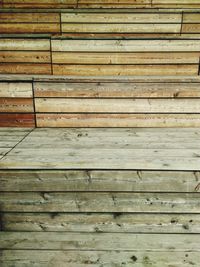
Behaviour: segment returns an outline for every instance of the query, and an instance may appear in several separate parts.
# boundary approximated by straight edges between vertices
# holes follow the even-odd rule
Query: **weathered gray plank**
[[[199,193],[126,193],[122,193],[84,192],[80,192],[74,193],[70,192],[64,193],[63,192],[55,193],[46,192],[41,193],[25,192],[13,193],[3,192],[0,196],[0,200],[1,210],[7,212],[140,212],[138,213],[145,212],[182,213],[184,208],[185,213],[200,213],[200,202]]]

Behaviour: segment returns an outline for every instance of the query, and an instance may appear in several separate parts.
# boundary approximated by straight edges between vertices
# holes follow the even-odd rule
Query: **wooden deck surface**
[[[22,130],[22,135],[24,135],[23,141],[17,145],[6,155],[0,160],[0,169],[114,169],[155,170],[199,170],[200,158],[200,130],[188,128],[179,129],[173,128],[174,129],[138,128],[113,128],[94,128],[88,129],[84,128],[80,129],[73,128],[69,129],[59,128],[55,129],[45,128],[30,130],[29,135],[26,131]],[[1,130],[5,135],[5,129]]]

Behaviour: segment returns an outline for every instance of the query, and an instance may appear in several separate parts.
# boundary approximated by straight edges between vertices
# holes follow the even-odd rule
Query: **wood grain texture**
[[[197,192],[200,190],[198,187],[200,176],[199,172],[185,172],[181,171],[177,172],[163,171],[91,171],[86,171],[8,171],[0,171],[0,185],[1,191],[14,191],[23,192],[31,190],[36,191],[50,192],[51,191],[133,191],[150,192],[148,191],[157,192]],[[29,138],[28,136],[25,141]]]
[[[34,112],[33,105],[33,100],[30,98],[0,98],[0,112],[12,112],[16,113],[20,112],[25,113],[30,113]]]
[[[94,250],[94,245],[97,250],[119,250],[124,251],[128,250],[133,252],[134,251],[146,251],[146,250],[163,252],[170,251],[194,251],[199,252],[199,235],[189,235],[185,234],[179,235],[176,234],[166,235],[163,242],[163,235],[157,234],[140,234],[100,233],[93,234],[87,233],[55,233],[35,232],[34,234],[25,232],[3,232],[0,234],[1,238],[0,248],[25,249],[38,249],[39,246],[41,250],[49,249],[74,250],[80,250],[80,246],[85,250]]]
[[[47,64],[33,63],[1,63],[0,66],[0,73],[15,74],[51,74],[51,64]]]
[[[36,115],[38,127],[200,127],[200,114],[119,114],[59,114],[48,114],[42,113]]]
[[[51,213],[2,213],[2,230],[5,231],[51,232],[82,232],[101,233],[105,232],[116,233],[165,233],[169,234],[174,233],[200,233],[200,214],[157,214],[145,213],[141,214],[133,213],[135,214],[127,213]]]
[[[3,63],[42,63],[51,63],[50,52],[28,51],[0,51],[0,62]]]
[[[49,51],[50,49],[50,43],[48,39],[43,39],[35,38],[37,39],[16,38],[1,38],[0,41],[0,50],[4,50],[6,51],[13,50],[17,51],[20,50],[25,51],[29,50],[36,51]]]
[[[22,250],[4,250],[1,257],[0,262],[2,265],[2,267],[12,267],[15,261],[15,267],[25,267],[28,265],[33,264],[37,267],[50,267],[57,266],[64,267],[67,265],[68,267],[87,266],[101,267],[102,266],[108,266],[108,263],[114,265],[129,267],[135,266],[136,267],[145,267],[153,264],[154,267],[161,267],[159,266],[168,267],[170,265],[178,267],[187,267],[192,264],[194,265],[198,265],[200,259],[199,256],[199,252],[193,252],[187,251],[177,252],[173,251],[159,252],[146,251],[142,252],[134,251],[135,252],[113,251],[57,251],[53,250],[49,251],[45,250],[39,251],[30,250],[32,251]]]
[[[3,0],[3,7],[6,8],[30,8],[28,9],[35,8],[71,8],[76,7],[77,0],[63,0],[65,1],[58,0],[30,0]]]
[[[120,76],[118,75],[127,76],[132,76],[136,75],[140,76],[147,75],[174,75],[178,75],[182,76],[189,75],[198,75],[198,64],[190,65],[183,64],[181,65],[144,65],[88,65],[79,65],[71,64],[67,65],[55,64],[53,66],[53,75],[60,75],[85,76],[89,75],[94,76]]]
[[[20,113],[9,114],[3,113],[5,114],[0,114],[0,127],[34,127],[35,125],[34,114],[18,114]]]
[[[138,98],[185,98],[195,98],[200,97],[199,83],[186,83],[182,82],[176,83],[155,82],[145,82],[143,79],[143,82],[120,82],[120,80],[116,80],[115,82],[93,81],[89,82],[58,82],[54,81],[50,82],[34,82],[34,92],[36,97],[72,97],[74,98],[79,97],[84,98],[88,97],[95,98],[100,98],[104,97],[109,98],[127,98],[131,97]]]
[[[0,82],[0,97],[7,98],[5,97],[9,97],[18,98],[16,97],[23,98],[32,98],[32,84],[27,82]]]

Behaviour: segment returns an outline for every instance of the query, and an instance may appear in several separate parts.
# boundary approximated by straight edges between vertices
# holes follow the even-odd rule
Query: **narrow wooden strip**
[[[199,197],[199,193],[122,193],[83,192],[73,193],[69,192],[65,193],[40,193],[26,192],[12,193],[4,192],[0,194],[1,212],[135,212],[140,213],[144,212],[153,213],[182,213],[184,208],[184,213],[199,213],[199,206],[200,202]]]
[[[32,97],[32,85],[31,83],[23,82],[1,82],[0,85],[0,97],[21,97],[25,98]]]
[[[51,65],[49,64],[35,64],[15,63],[1,63],[0,66],[0,73],[25,74],[51,74]]]
[[[13,50],[25,50],[23,51],[30,50],[34,51],[41,50],[45,50],[49,51],[50,49],[49,39],[29,39],[5,38],[1,38],[0,41],[0,50],[8,50],[6,51]]]
[[[0,98],[0,112],[21,112],[26,113],[33,112],[33,100],[30,98]]]
[[[78,98],[80,99],[58,98],[36,98],[35,101],[36,112],[60,112],[58,113],[67,112],[71,113],[74,112],[79,113],[83,112],[90,113],[149,113],[163,113],[163,107],[165,108],[164,113],[200,113],[200,99],[86,99]]]
[[[123,233],[165,233],[169,234],[174,233],[200,233],[200,214],[138,214],[116,213],[50,213],[2,213],[2,231],[17,231],[54,232],[95,232],[100,233],[104,232]]]
[[[122,75],[123,76],[141,75],[141,76],[146,75],[179,75],[183,76],[188,75],[198,75],[198,65],[188,65],[184,64],[180,65],[128,65],[71,65],[73,64],[68,65],[64,65],[54,64],[53,67],[53,75],[70,75],[75,76],[80,75],[85,76],[90,75],[94,76],[115,75],[117,76]],[[9,72],[2,71],[4,74]],[[0,70],[1,71],[1,67]]]
[[[24,232],[0,232],[1,239],[0,248],[13,249],[36,249],[40,248],[40,250],[50,249],[67,250],[73,249],[74,250],[106,250],[110,251],[114,250],[131,251],[158,251],[162,252],[171,251],[199,251],[199,235],[177,234],[165,235],[164,240],[162,234],[144,234],[104,233],[98,234],[100,233],[54,233],[36,232],[32,233]]]
[[[165,52],[161,53],[157,52],[153,53],[144,52],[140,53],[141,52],[135,53],[109,53],[103,52],[99,53],[91,52],[93,53],[67,52],[53,52],[52,55],[53,63],[60,64],[58,63],[77,64],[81,64],[79,63],[86,64],[181,64],[187,64],[185,63],[194,64],[198,64],[200,55],[200,53],[189,53],[191,52],[183,53],[180,52],[174,53]]]
[[[21,192],[30,191],[41,191],[45,192],[56,191],[134,191],[141,191],[146,192],[150,191],[165,192],[196,192],[200,190],[198,186],[200,180],[200,176],[199,172],[185,172],[181,171],[177,172],[161,171],[8,171],[0,171],[0,185],[1,191],[17,191]]]
[[[171,51],[178,52],[199,52],[200,48],[199,47],[199,41],[197,40],[140,40],[52,40],[52,51],[72,51],[79,52],[77,51],[100,52],[173,52]]]
[[[196,114],[150,114],[36,114],[37,122],[38,127],[200,127],[200,115]]]
[[[16,114],[0,114],[0,126],[3,127],[34,127],[35,124],[34,119],[34,115],[32,114],[20,114],[14,113]]]
[[[182,29],[182,33],[200,33],[200,24],[194,23],[196,24],[183,24]]]
[[[183,23],[200,23],[200,14],[198,13],[185,13],[184,11],[183,16]]]
[[[41,22],[48,23],[59,23],[59,14],[57,13],[34,13],[15,13],[8,12],[4,13],[0,13],[0,22],[9,23],[9,22],[12,23],[43,23]],[[168,18],[169,18],[170,21],[172,21],[176,22],[178,19],[178,15],[167,15],[163,14],[163,19]],[[171,16],[171,20],[170,18]]]
[[[6,8],[65,8],[76,7],[76,0],[63,0],[65,1],[57,0],[35,0],[3,0],[3,7]]]
[[[0,51],[0,62],[3,63],[50,63],[50,54],[49,52],[29,51]]]
[[[106,23],[96,24],[87,24],[79,23],[81,24],[75,23],[76,24],[71,23],[67,23],[67,24],[63,23],[62,26],[62,31],[63,33],[72,32],[78,33],[91,32],[104,33],[102,32],[113,33],[119,32],[134,33],[148,33],[152,32],[163,33],[178,33],[180,32],[181,24],[160,24],[156,23],[152,24],[148,23],[140,24],[110,24]]]
[[[60,24],[58,23],[53,23],[49,24],[45,23],[27,23],[29,24],[23,23],[14,23],[16,24],[10,23],[11,24],[7,23],[5,24],[1,23],[0,26],[0,33],[2,34],[6,34],[15,33],[13,34],[21,33],[25,34],[32,33],[59,33],[60,29]]]
[[[104,13],[91,13],[87,12],[83,13],[61,13],[62,23],[74,23],[72,22],[81,23],[169,23],[167,24],[174,23],[181,23],[181,13],[136,13]],[[193,17],[193,14],[190,15]],[[187,17],[184,19],[187,20]]]
[[[123,265],[127,267],[136,266],[134,267],[149,266],[160,267],[162,264],[162,267],[176,266],[177,267],[187,267],[192,264],[197,266],[200,260],[199,252],[184,251],[180,252],[169,251],[161,252],[141,251],[143,252],[133,251],[135,252],[112,251],[43,251],[38,251],[30,250],[32,251],[22,250],[6,250],[2,252],[2,256],[0,260],[2,267],[12,267],[15,261],[15,267],[26,267],[29,265],[48,267],[52,264],[54,266],[64,266],[73,267],[82,266],[86,267],[90,266],[98,267],[105,266],[109,264],[110,266],[114,265],[118,266]]]

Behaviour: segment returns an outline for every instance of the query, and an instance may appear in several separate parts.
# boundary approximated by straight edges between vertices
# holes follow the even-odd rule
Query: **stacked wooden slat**
[[[17,34],[21,33],[26,34],[40,34],[61,35],[79,38],[84,37],[121,38],[146,37],[165,37],[186,36],[190,35],[195,37],[199,36],[200,30],[200,15],[199,10],[186,11],[176,10],[157,10],[159,9],[138,10],[140,11],[123,9],[115,10],[106,9],[104,12],[95,8],[94,10],[88,9],[84,10],[78,9],[76,11],[70,10],[34,10],[30,11],[29,9],[21,10],[2,10],[0,14],[0,34]]]

